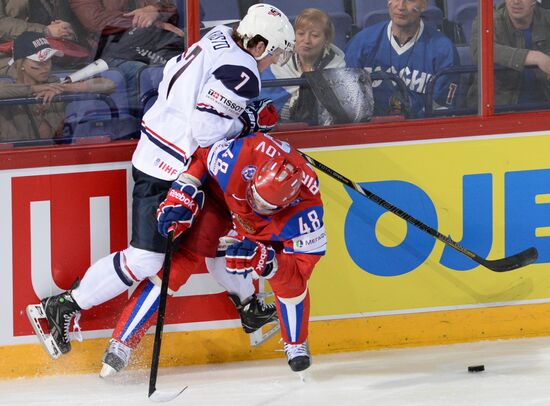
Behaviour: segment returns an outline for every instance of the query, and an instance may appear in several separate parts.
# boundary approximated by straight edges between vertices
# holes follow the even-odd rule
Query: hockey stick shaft
[[[167,296],[171,264],[171,259],[173,243],[173,231],[168,234],[167,244],[163,266],[163,273],[159,301],[159,305],[156,325],[154,342],[151,366],[149,385],[149,391],[148,396],[151,397],[156,390],[156,383],[157,379],[161,346],[166,307]]]
[[[314,167],[347,186],[353,189],[370,200],[396,215],[416,227],[441,241],[480,264],[493,271],[498,272],[504,272],[523,267],[537,260],[538,254],[537,250],[533,247],[527,249],[517,254],[497,260],[487,260],[459,244],[449,237],[442,234],[433,228],[424,223],[370,191],[311,157],[303,152],[299,151],[306,161]]]

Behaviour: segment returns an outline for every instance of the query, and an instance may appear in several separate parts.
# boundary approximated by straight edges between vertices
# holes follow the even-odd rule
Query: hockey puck
[[[475,365],[473,366],[468,366],[468,372],[481,372],[485,370],[485,369],[484,365]]]

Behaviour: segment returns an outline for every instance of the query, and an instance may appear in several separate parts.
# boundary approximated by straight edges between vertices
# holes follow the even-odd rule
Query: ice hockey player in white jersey
[[[267,132],[273,128],[279,118],[269,99],[250,101],[259,95],[261,85],[259,73],[273,63],[284,64],[291,54],[294,44],[294,31],[287,17],[277,8],[265,3],[252,5],[235,30],[224,26],[216,26],[183,54],[170,60],[164,70],[157,101],[143,117],[140,139],[132,160],[134,183],[132,209],[132,237],[128,248],[100,259],[87,270],[80,283],[63,293],[42,299],[40,304],[28,306],[27,313],[36,333],[50,355],[55,358],[70,351],[69,329],[73,318],[79,318],[81,309],[88,309],[116,297],[137,282],[156,274],[162,267],[167,240],[158,233],[156,212],[160,203],[164,201],[168,190],[184,190],[194,199],[183,199],[180,204],[203,205],[204,193],[178,176],[187,168],[191,156],[199,146],[206,147],[223,138],[232,138],[258,131]],[[47,318],[49,334],[43,331],[39,323],[40,318]],[[198,210],[193,210],[187,221],[191,223]],[[179,234],[176,224],[175,235]]]

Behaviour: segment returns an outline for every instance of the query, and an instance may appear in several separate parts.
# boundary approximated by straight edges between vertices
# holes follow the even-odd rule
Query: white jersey
[[[253,56],[238,46],[231,37],[232,29],[225,26],[217,26],[210,31],[198,42],[193,45],[183,54],[170,59],[163,70],[163,78],[158,89],[158,99],[142,118],[141,137],[133,156],[132,163],[139,170],[158,179],[173,180],[187,167],[189,159],[198,147],[206,147],[224,138],[233,138],[243,130],[243,123],[238,119],[250,99],[256,98],[259,94],[261,85],[257,63]]]

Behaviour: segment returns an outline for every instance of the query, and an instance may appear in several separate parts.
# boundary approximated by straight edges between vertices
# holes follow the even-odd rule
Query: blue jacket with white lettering
[[[365,67],[369,72],[376,71],[382,71],[392,73],[400,77],[407,87],[411,104],[412,116],[423,117],[428,84],[435,74],[446,68],[459,65],[459,58],[456,48],[451,40],[433,28],[426,25],[421,21],[419,30],[415,36],[401,47],[391,33],[391,21],[367,27],[355,35],[345,48],[345,58],[347,67]],[[399,111],[402,100],[392,81],[373,81],[373,92],[375,100],[375,114],[381,115]],[[433,98],[438,107],[449,107],[453,105],[458,88],[458,81],[455,75],[444,75],[436,81],[433,93]]]

